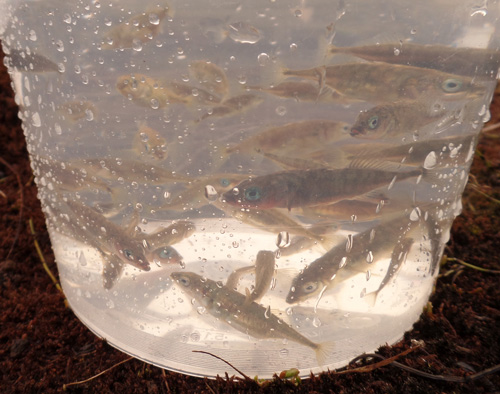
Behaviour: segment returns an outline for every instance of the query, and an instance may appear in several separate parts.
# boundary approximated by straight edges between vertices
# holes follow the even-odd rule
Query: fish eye
[[[171,254],[171,250],[167,247],[166,247],[162,249],[161,250],[158,255],[160,258],[165,259],[170,259],[172,257]]]
[[[258,200],[262,197],[261,188],[257,186],[251,186],[245,190],[245,196],[246,200],[250,201],[254,201]]]
[[[124,249],[123,252],[124,256],[130,261],[132,261],[136,258],[134,258],[134,254],[132,253],[133,252],[127,249]]]
[[[226,178],[222,178],[220,181],[221,186],[225,187],[229,186],[230,183],[228,179]]]
[[[450,93],[454,93],[460,91],[462,87],[462,81],[454,78],[452,78],[445,80],[442,84],[442,88],[445,92]]]
[[[379,124],[379,119],[377,115],[373,115],[375,116],[370,117],[368,121],[368,125],[371,130],[372,128],[372,130],[377,128]]]
[[[315,291],[318,287],[318,283],[316,282],[308,282],[304,284],[303,289],[306,294],[309,294]]]
[[[190,284],[190,280],[189,278],[185,276],[181,276],[180,278],[179,276],[178,282],[185,287],[188,287]]]

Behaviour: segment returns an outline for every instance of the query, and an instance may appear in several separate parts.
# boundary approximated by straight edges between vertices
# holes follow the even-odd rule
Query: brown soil
[[[32,221],[42,253],[51,272],[57,272],[27,155],[24,138],[6,69],[0,66],[0,216],[2,220],[0,243],[0,392],[5,393],[53,393],[63,391],[63,385],[101,375],[84,383],[66,386],[68,393],[231,393],[235,392],[368,393],[500,393],[500,373],[496,372],[465,383],[435,380],[396,368],[394,364],[380,367],[365,373],[325,373],[297,384],[277,378],[261,387],[253,381],[226,376],[215,380],[198,379],[166,371],[123,354],[92,334],[65,305],[64,297],[45,272],[34,244],[35,237],[30,232],[29,221]],[[444,264],[429,306],[420,319],[397,345],[380,347],[378,353],[385,357],[394,356],[418,344],[422,346],[399,358],[398,362],[433,375],[465,377],[500,364],[500,275],[467,267],[450,260]],[[500,248],[500,129],[482,134],[472,169],[473,176],[465,192],[463,213],[456,219],[445,254],[486,269],[500,270],[499,254]],[[492,118],[489,124],[500,122],[500,90],[492,106]],[[351,369],[380,361],[372,360],[353,365]]]

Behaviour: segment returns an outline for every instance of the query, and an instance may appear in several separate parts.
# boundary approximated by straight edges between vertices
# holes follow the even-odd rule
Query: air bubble
[[[159,25],[160,21],[160,19],[158,15],[154,13],[150,13],[148,17],[149,19],[149,23],[153,25]]]
[[[136,39],[134,39],[132,43],[132,49],[137,52],[143,51],[142,50],[142,42],[140,40]]]
[[[62,40],[57,40],[55,43],[57,51],[62,52],[64,51],[64,42],[63,44]]]
[[[260,66],[266,66],[269,62],[270,58],[268,54],[266,53],[260,53],[257,58],[258,62]]]

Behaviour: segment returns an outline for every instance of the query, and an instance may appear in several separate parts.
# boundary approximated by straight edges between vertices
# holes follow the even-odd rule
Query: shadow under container
[[[481,127],[487,120],[499,66],[498,1],[481,8],[454,1],[386,2],[382,4],[359,0],[284,3],[272,1],[171,1],[147,4],[136,1],[0,1],[0,34],[15,93],[64,292],[76,316],[95,333],[123,351],[155,365],[191,375],[212,377],[233,372],[221,361],[193,351],[204,350],[221,357],[249,375],[267,378],[280,371],[297,367],[303,376],[346,365],[355,356],[399,340],[418,318],[432,290],[453,219],[461,212],[461,198]]]

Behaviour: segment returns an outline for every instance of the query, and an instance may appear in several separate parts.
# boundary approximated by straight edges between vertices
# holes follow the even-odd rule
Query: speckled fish
[[[418,101],[398,101],[400,102],[379,105],[364,111],[360,112],[351,128],[350,135],[357,138],[368,139],[387,139],[399,137],[412,137],[414,131],[418,130],[431,123],[436,122],[446,116],[446,112],[442,108],[434,110],[428,104]]]
[[[130,100],[135,104],[142,107],[163,108],[170,104],[178,104],[189,105],[193,104],[204,105],[218,105],[222,100],[217,96],[199,87],[193,86],[185,83],[153,78],[142,74],[131,74],[118,77],[116,87],[119,92]]]
[[[132,148],[145,160],[162,161],[167,158],[167,141],[158,131],[144,124],[140,124],[137,134],[134,136]]]
[[[162,167],[135,160],[116,158],[117,159],[91,158],[71,161],[71,165],[80,167],[86,170],[89,175],[96,176],[113,181],[117,181],[119,177],[129,182],[147,182],[153,184],[159,184],[173,182],[178,182],[183,183],[192,181],[192,178],[182,176],[177,174]]]
[[[259,302],[260,300],[270,288],[275,270],[275,252],[269,251],[259,251],[256,258],[255,265],[241,268],[231,273],[226,282],[226,288],[235,289],[241,276],[249,272],[255,272],[255,284],[253,290],[251,291],[247,288],[245,289],[246,293],[246,304],[254,302]]]
[[[245,139],[241,142],[226,149],[226,153],[240,153],[253,154],[261,152],[269,153],[278,152],[282,156],[290,154],[294,152],[303,155],[308,152],[326,144],[330,144],[348,137],[349,127],[348,123],[317,119],[290,123],[283,125],[272,127]]]
[[[100,250],[114,254],[120,258],[123,263],[130,265],[145,271],[150,271],[149,263],[144,254],[144,248],[139,240],[130,237],[124,229],[106,218],[95,210],[80,203],[69,200],[65,202],[72,214],[69,218],[68,222],[72,230],[76,232],[84,241],[95,247],[97,245]]]
[[[222,201],[215,201],[211,203],[220,209],[230,216],[246,224],[248,224],[267,232],[278,233],[276,232],[287,231],[292,234],[303,236],[325,246],[331,245],[331,241],[328,237],[310,230],[284,213],[277,209],[268,209],[264,210],[250,209],[241,209],[240,207],[229,205]]]
[[[245,112],[257,106],[263,102],[263,98],[257,95],[248,93],[232,97],[220,103],[221,104],[210,109],[207,113],[197,120],[197,123],[207,118],[212,117],[225,117],[234,116]]]
[[[193,79],[205,89],[209,92],[214,94],[222,98],[225,98],[229,92],[230,86],[225,72],[217,65],[208,61],[195,61],[189,65],[189,72]]]
[[[384,143],[380,144],[375,143],[347,146],[346,144],[343,148],[346,160],[355,160],[360,157],[368,160],[382,157],[387,161],[403,163],[409,165],[418,165],[423,163],[430,158],[434,158],[434,166],[441,167],[451,164],[459,165],[467,162],[473,157],[477,135],[461,135],[459,136],[443,137],[439,139],[425,140],[420,140],[410,143],[402,145],[397,145]]]
[[[407,256],[415,240],[411,238],[405,238],[398,241],[393,250],[391,254],[391,258],[386,273],[379,286],[375,291],[369,293],[364,296],[366,302],[371,306],[375,305],[377,297],[380,292],[392,279],[395,275],[399,272],[406,261]]]
[[[487,49],[459,47],[461,48],[441,45],[424,45],[407,42],[401,43],[392,43],[351,47],[338,47],[332,46],[329,53],[336,54],[346,54],[355,56],[370,61],[375,61],[433,69],[449,73],[470,76],[488,77],[495,80],[500,64],[500,52]]]
[[[57,107],[56,111],[66,120],[72,123],[75,123],[85,118],[87,121],[91,121],[95,119],[98,113],[98,108],[91,102],[82,100],[78,101],[67,102],[62,104]]]
[[[354,168],[332,169],[290,170],[256,177],[245,180],[229,191],[223,194],[223,198],[227,203],[244,208],[257,208],[261,209],[278,208],[286,208],[290,210],[295,207],[303,207],[334,203],[341,200],[350,199],[367,193],[377,188],[389,185],[396,180],[400,181],[412,177],[417,177],[426,173],[426,169],[413,169],[403,172],[388,171],[383,169],[378,169],[374,166],[365,168]]]
[[[246,296],[219,283],[191,272],[174,272],[170,275],[179,285],[180,289],[190,296],[195,298],[198,303],[205,308],[206,312],[239,331],[258,339],[280,338],[289,340],[311,348],[315,353],[319,365],[323,365],[327,357],[333,349],[333,344],[329,343],[318,344],[308,339],[276,316],[267,308],[254,302],[248,303]]]
[[[300,77],[308,79],[317,80],[321,86],[325,84],[346,97],[378,103],[396,102],[402,99],[417,99],[424,94],[445,100],[456,100],[473,99],[485,95],[486,87],[465,76],[460,76],[439,71],[415,67],[372,62],[374,63],[349,63],[326,66],[303,70],[284,70],[283,75],[293,77]]]
[[[114,49],[137,48],[142,44],[149,42],[159,33],[161,28],[160,24],[165,17],[173,17],[173,12],[167,5],[163,6],[162,5],[142,13],[132,16],[127,20],[115,26],[105,33],[103,42],[102,49]]]
[[[318,295],[325,290],[334,286],[336,282],[335,280],[340,270],[347,269],[355,273],[367,269],[371,263],[384,256],[393,249],[396,241],[403,238],[415,227],[416,223],[410,220],[404,215],[354,235],[348,237],[347,242],[336,245],[325,254],[308,265],[293,279],[291,287],[286,299],[286,303],[293,304],[301,302]]]

